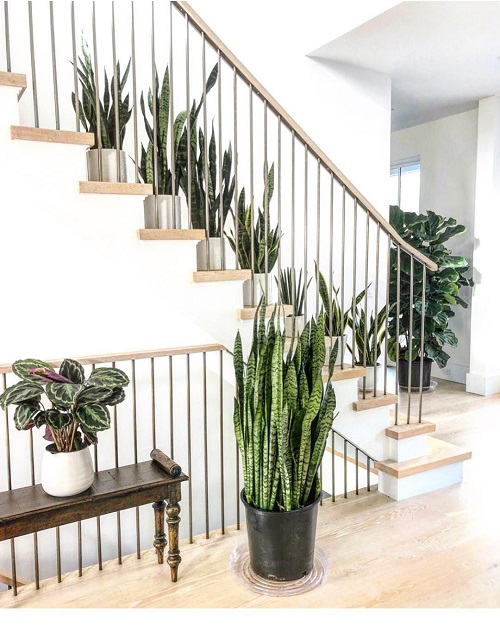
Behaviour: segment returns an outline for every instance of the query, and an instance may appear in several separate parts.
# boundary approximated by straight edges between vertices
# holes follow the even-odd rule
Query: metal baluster
[[[234,194],[234,213],[235,217],[234,221],[235,233],[235,268],[239,270],[240,266],[239,226],[239,213],[238,209],[239,201],[238,192],[239,194],[238,181],[238,122],[237,89],[237,71],[235,67],[233,70],[233,125],[234,147],[234,177],[235,181]]]
[[[344,467],[344,498],[347,498],[347,441],[344,437],[343,453]]]
[[[54,99],[55,117],[56,129],[59,130],[60,128],[59,101],[58,93],[57,70],[56,58],[55,43],[54,13],[53,12],[53,1],[51,0],[49,4],[50,12],[51,45],[52,59],[53,81]]]
[[[369,492],[371,491],[370,476],[371,478],[370,471],[370,458],[367,456],[366,455],[367,461],[367,491]]]
[[[174,426],[173,403],[173,357],[169,355],[169,386],[170,392],[169,399],[170,429],[170,456],[173,460],[174,456]]]
[[[359,450],[356,446],[355,451],[355,480],[356,486],[355,491],[358,496],[359,492]]]
[[[251,83],[249,86],[249,130],[250,134],[249,138],[250,158],[250,225],[251,239],[250,262],[250,267],[252,271],[251,287],[252,295],[251,301],[253,307],[256,305],[255,298],[255,254],[254,238],[253,234],[255,214],[254,199],[254,164],[253,135],[254,131],[253,126],[253,91]]]
[[[328,273],[329,277],[329,292],[332,293],[333,265],[333,256],[334,216],[334,177],[332,172],[330,178],[330,191],[329,224],[329,245],[328,249],[329,267]],[[331,311],[326,311],[328,322],[329,323],[328,332],[331,336],[332,330],[332,318]],[[319,288],[316,289],[319,295]],[[318,271],[320,270],[318,264]],[[342,366],[343,368],[343,361]]]
[[[191,166],[192,168],[191,157],[191,119],[190,74],[190,27],[188,14],[185,17],[186,27],[185,50],[185,64],[186,74],[185,78],[186,82],[186,106],[187,116],[186,121],[187,155],[187,193],[188,215],[188,228],[192,228],[192,221],[191,217],[192,205],[192,195],[191,191],[192,175]]]
[[[80,108],[78,78],[78,62],[76,48],[76,40],[75,17],[75,13],[74,0],[71,1],[71,21],[72,43],[73,69],[74,90],[75,96],[75,101],[76,131],[80,132]]]
[[[203,390],[203,437],[204,459],[204,474],[205,482],[204,486],[205,504],[205,536],[208,540],[210,536],[209,519],[209,505],[208,472],[208,438],[207,415],[207,379],[206,356],[206,352],[203,352],[203,382],[202,386]]]
[[[34,566],[35,572],[35,583],[37,590],[40,586],[39,565],[38,537],[38,533],[34,531],[33,536]],[[34,450],[33,429],[29,429],[29,434],[30,462],[31,484],[35,486],[35,471],[34,454]]]
[[[92,21],[93,39],[94,63],[95,67],[94,76],[95,100],[97,145],[98,151],[98,163],[99,181],[102,181],[102,147],[101,124],[100,110],[99,93],[99,77],[98,62],[97,45],[96,22],[96,17],[95,0],[93,0],[93,7]]]
[[[365,294],[364,298],[365,302],[365,319],[364,328],[363,347],[362,362],[365,369],[365,374],[363,378],[363,386],[362,391],[363,399],[366,399],[366,381],[367,351],[367,327],[369,322],[368,311],[368,270],[369,258],[370,236],[370,222],[368,213],[366,210],[365,256]],[[353,327],[354,329],[355,317],[353,314]],[[354,338],[353,343],[355,344]]]
[[[155,377],[154,358],[150,358],[151,380],[151,396],[152,418],[152,448],[155,449],[156,447],[156,417],[155,394]]]
[[[37,91],[36,68],[35,60],[34,41],[33,23],[32,6],[32,1],[30,0],[28,4],[29,28],[30,42],[31,68],[32,74],[33,101],[34,113],[34,124],[37,129],[39,126],[39,119],[38,102]]]
[[[115,404],[113,407],[114,440],[115,452],[115,467],[119,468],[118,431],[117,406]],[[121,514],[118,510],[116,514],[117,522],[117,541],[118,563],[122,565],[122,549],[121,526]],[[116,363],[112,361],[112,368],[116,368]]]
[[[102,556],[102,551],[101,528],[101,520],[99,514],[96,518],[97,540],[98,562],[99,570],[102,570],[103,563]],[[99,472],[98,463],[98,454],[97,445],[94,444],[94,462],[95,472]],[[92,371],[96,370],[95,369],[95,362],[92,366]]]
[[[171,186],[171,202],[173,209],[173,228],[180,228],[182,225],[177,223],[177,217],[175,208],[176,194],[176,169],[174,125],[174,78],[173,55],[173,23],[172,2],[169,3],[170,17],[169,27],[170,29],[169,38],[170,42],[169,51],[170,79],[170,109],[169,114],[170,122],[170,134],[171,156],[170,160],[171,164]]]
[[[422,420],[423,382],[423,373],[424,355],[425,321],[426,299],[426,282],[427,278],[426,275],[427,269],[424,263],[422,265],[422,269],[423,273],[422,278],[422,283],[421,318],[421,333],[420,356],[420,369],[419,392],[419,413],[418,420],[420,424]]]
[[[78,577],[82,577],[83,573],[83,561],[82,538],[82,530],[81,521],[78,521],[77,525],[78,537]]]
[[[219,49],[218,52],[218,108],[218,134],[219,156],[219,178],[218,182],[219,186],[219,223],[221,242],[221,270],[225,269],[224,224],[224,210],[222,184],[222,168],[223,164],[222,155],[222,99],[221,60],[221,54]]]
[[[399,364],[400,342],[400,298],[401,276],[401,261],[400,246],[397,244],[397,266],[396,289],[396,358],[395,381],[396,394],[399,394]],[[395,405],[395,425],[398,425],[398,402]]]
[[[269,227],[268,223],[269,219],[269,200],[268,171],[268,148],[267,125],[267,102],[264,100],[264,117],[263,121],[264,125],[264,169],[265,173],[264,186],[264,218],[265,222],[264,229],[265,244],[264,257],[264,272],[265,288],[264,290],[266,301],[269,304],[268,276],[269,270],[268,243],[269,231]]]
[[[160,228],[159,217],[158,197],[159,191],[158,168],[158,139],[157,132],[158,116],[156,96],[159,87],[156,75],[155,44],[155,30],[154,26],[155,22],[154,0],[151,4],[151,51],[152,73],[152,106],[153,128],[153,152],[154,156],[153,161],[153,188],[155,199],[155,212],[156,228]]]
[[[332,472],[331,476],[332,480],[332,503],[336,501],[335,488],[335,431],[332,430]]]
[[[11,553],[11,566],[12,584],[13,596],[17,596],[18,592],[17,577],[16,561],[15,546],[15,539],[11,537],[10,541]]]
[[[208,269],[214,269],[211,265],[211,253],[210,255],[211,245],[210,238],[212,234],[210,231],[210,222],[209,199],[208,187],[209,181],[208,165],[209,157],[209,145],[207,116],[206,87],[206,51],[205,36],[202,32],[202,69],[203,91],[203,122],[205,163],[204,170],[204,178],[206,187],[205,192],[205,221],[206,251],[208,262]]]
[[[133,101],[133,118],[134,140],[134,178],[135,182],[139,182],[139,174],[138,135],[137,104],[137,83],[136,60],[135,29],[135,21],[134,0],[131,0],[131,52],[132,72],[133,94],[132,93]]]
[[[120,167],[120,152],[121,142],[120,131],[119,116],[120,112],[118,104],[118,79],[116,69],[117,65],[116,52],[115,21],[114,0],[111,2],[112,18],[112,53],[114,74],[113,75],[113,88],[115,104],[114,114],[115,132],[115,144],[116,166],[116,180],[122,183]]]
[[[377,397],[377,380],[378,358],[378,334],[379,330],[378,325],[378,310],[379,288],[379,264],[380,242],[380,223],[377,224],[376,245],[375,276],[375,290],[374,313],[374,348],[375,352],[374,357],[374,397]]]
[[[357,258],[357,199],[354,197],[353,228],[353,282],[352,305],[351,316],[352,314],[352,367],[355,367],[355,334],[356,330],[355,313],[356,287],[356,277],[357,268],[356,264]]]
[[[277,202],[278,206],[277,209],[278,233],[281,233],[282,209],[281,179],[282,156],[281,155],[281,116],[278,115],[278,135],[277,144],[278,155],[277,172]],[[277,267],[277,277],[279,284],[281,279],[282,257],[282,247],[280,243],[278,248]],[[278,288],[278,304],[282,305],[281,288]]]
[[[58,583],[61,583],[62,579],[61,556],[61,551],[60,532],[60,528],[58,525],[56,528],[56,557],[57,573],[57,577]]]
[[[387,264],[386,287],[386,302],[385,306],[386,310],[385,319],[385,327],[384,334],[385,338],[384,361],[384,395],[387,394],[388,368],[388,345],[389,333],[388,329],[390,310],[390,288],[391,266],[391,242],[390,237],[388,237],[387,258],[386,260]],[[397,387],[395,391],[397,395]]]
[[[222,349],[219,353],[219,399],[220,411],[219,420],[220,442],[220,463],[221,485],[220,483],[221,491],[221,533],[225,535],[225,508],[224,485],[225,482],[224,477],[224,419],[224,395],[223,362],[223,353]]]
[[[411,401],[412,379],[412,363],[413,341],[413,315],[414,293],[414,261],[413,256],[410,256],[410,285],[409,308],[409,339],[408,352],[409,356],[408,367],[408,395],[407,418],[407,424],[410,424]]]
[[[134,448],[134,462],[138,463],[138,441],[137,418],[137,397],[136,374],[136,363],[135,359],[131,359],[131,377],[132,399],[133,434]],[[140,527],[140,512],[139,507],[136,507],[135,515],[136,519],[136,554],[137,560],[141,558]]]
[[[292,276],[295,272],[295,237],[296,225],[295,218],[296,220],[295,209],[295,132],[293,129],[291,139],[292,143],[291,150],[291,262]]]
[[[321,162],[319,158],[317,160],[317,203],[316,226],[316,264],[319,268],[320,250],[321,217],[320,209],[321,199],[320,195],[321,191]],[[319,314],[319,293],[316,289],[316,303],[315,307],[316,311],[316,316],[320,315]],[[307,281],[304,282],[306,290],[306,299],[307,297]]]
[[[191,468],[192,464],[191,451],[191,388],[190,365],[190,355],[186,353],[187,377],[187,432],[188,454],[188,475],[191,476],[192,472]],[[188,481],[188,498],[189,506],[188,515],[189,537],[189,542],[193,544],[193,534],[192,505],[193,501],[192,484],[191,480]]]
[[[304,240],[303,238],[304,244],[304,282],[307,283],[307,272],[308,250],[308,157],[309,151],[307,145],[305,145],[305,157],[304,186]],[[308,318],[307,298],[305,298],[304,305],[304,310],[305,318]]]
[[[6,68],[7,72],[11,72],[11,61],[10,38],[9,11],[8,6],[8,1],[6,0],[4,2],[4,29],[5,35],[6,57]]]

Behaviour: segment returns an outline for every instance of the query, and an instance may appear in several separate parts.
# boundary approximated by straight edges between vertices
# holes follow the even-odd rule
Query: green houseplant
[[[253,278],[244,282],[243,302],[245,306],[252,306],[259,301],[262,294],[266,294],[266,276],[267,278],[267,300],[273,299],[270,293],[272,284],[269,275],[277,262],[282,234],[277,225],[274,229],[270,227],[270,203],[272,199],[274,190],[274,163],[268,171],[264,170],[264,178],[266,186],[263,196],[263,208],[259,207],[254,211],[252,204],[246,205],[245,196],[245,188],[243,187],[238,198],[237,215],[232,211],[234,229],[228,236],[229,243],[238,260],[238,264],[241,269],[250,269],[253,273]],[[252,260],[252,244],[253,246],[253,263]]]
[[[147,98],[147,112],[144,93],[141,93],[140,104],[148,141],[147,146],[142,145],[139,173],[143,182],[153,185],[156,194],[144,198],[145,228],[180,228],[184,224],[187,228],[187,220],[181,218],[181,208],[180,189],[187,197],[188,180],[189,174],[194,177],[194,165],[196,159],[191,156],[191,172],[188,171],[188,144],[196,143],[197,127],[196,123],[204,101],[203,94],[198,105],[194,100],[189,112],[190,138],[188,143],[187,131],[188,110],[182,110],[175,117],[171,109],[171,89],[169,68],[167,64],[160,87],[156,69],[153,89],[149,88]],[[207,95],[218,79],[218,65],[216,64],[208,77],[205,89]],[[172,171],[172,164],[176,165]]]
[[[236,335],[233,354],[236,388],[234,415],[234,430],[242,461],[244,486],[240,496],[246,512],[251,567],[261,577],[280,581],[299,578],[311,571],[313,565],[317,507],[321,494],[320,468],[335,415],[336,397],[331,380],[335,355],[330,359],[329,380],[325,384],[322,371],[325,356],[324,315],[309,321],[299,338],[292,338],[292,347],[287,351],[280,327],[280,316],[274,313],[266,325],[266,300],[261,298],[255,319],[252,343],[246,363],[243,357],[240,333]]]
[[[403,239],[437,264],[437,271],[427,271],[424,285],[423,264],[413,261],[413,297],[411,301],[411,258],[406,254],[400,254],[399,303],[399,318],[397,301],[398,289],[398,256],[396,248],[392,248],[390,254],[391,269],[389,288],[390,309],[388,323],[389,336],[388,347],[391,359],[397,361],[399,384],[403,387],[408,387],[408,372],[411,363],[411,387],[420,385],[420,361],[423,356],[424,376],[421,386],[425,389],[430,388],[430,376],[432,361],[443,369],[451,356],[445,350],[446,346],[455,347],[459,340],[449,325],[450,319],[454,317],[457,305],[467,309],[468,303],[461,297],[462,289],[473,286],[473,280],[466,275],[469,270],[469,263],[464,257],[456,255],[445,244],[451,239],[465,232],[466,228],[454,219],[441,216],[432,211],[421,214],[403,211],[393,204],[390,208],[390,223]],[[422,352],[422,313],[425,293],[423,348]]]
[[[86,490],[93,480],[93,472],[89,446],[97,443],[97,433],[110,428],[110,415],[108,407],[121,403],[125,397],[124,387],[130,383],[127,375],[118,368],[101,367],[95,368],[86,379],[84,367],[76,360],[64,359],[57,373],[53,366],[43,361],[30,358],[14,362],[11,369],[22,380],[7,388],[0,396],[0,405],[4,410],[10,405],[16,405],[13,417],[16,428],[20,430],[45,427],[44,439],[50,443],[46,448],[42,463],[42,486],[49,494],[66,496]],[[85,475],[76,475],[76,485],[67,483],[64,479],[65,471],[71,473],[72,461],[78,462],[75,471],[81,468]],[[57,467],[59,462],[65,463],[64,470]],[[56,474],[51,473],[47,467],[56,469]]]
[[[319,269],[318,265],[315,262],[315,270],[317,285],[325,317],[325,336],[330,346],[339,344],[336,364],[341,365],[346,350],[347,336],[344,331],[349,327],[352,327],[352,301],[344,311],[342,304],[340,294],[340,289],[334,285],[332,280],[331,293],[323,273]],[[354,302],[354,308],[363,300],[366,290],[364,289],[356,295]]]
[[[290,337],[296,333],[301,334],[305,326],[305,321],[304,308],[307,290],[312,280],[312,276],[306,283],[302,281],[302,270],[301,268],[297,280],[295,268],[289,267],[280,270],[280,277],[275,279],[281,304],[287,305],[292,307],[292,314],[285,316],[285,336]]]
[[[130,58],[122,76],[119,60],[116,64],[115,73],[109,80],[104,68],[104,91],[102,101],[96,92],[95,77],[92,61],[87,42],[82,36],[81,52],[77,71],[82,93],[81,100],[73,91],[72,96],[73,109],[77,110],[77,98],[79,119],[85,131],[93,133],[95,138],[95,143],[87,152],[88,179],[94,181],[127,182],[126,154],[122,148],[125,136],[126,128],[132,113],[132,109],[129,105],[129,94],[123,97],[123,93],[130,69]],[[100,132],[100,151],[98,147],[98,128],[96,104],[99,108]],[[119,168],[117,172],[117,149],[118,150]],[[99,151],[101,159],[101,166],[99,169]],[[118,135],[116,131],[116,123],[118,119]]]
[[[375,368],[380,366],[379,359],[382,352],[382,346],[385,339],[387,310],[385,306],[379,310],[376,314],[372,311],[368,319],[364,309],[358,305],[355,309],[354,324],[351,317],[348,324],[354,333],[354,356],[356,365],[365,367],[366,371],[365,377],[359,379],[358,386],[366,391],[373,391],[375,387]],[[348,348],[352,355],[353,348],[348,344]]]

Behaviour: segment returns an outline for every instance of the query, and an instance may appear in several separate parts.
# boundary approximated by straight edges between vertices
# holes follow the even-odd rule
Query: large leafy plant
[[[390,254],[391,269],[389,286],[390,312],[388,326],[390,336],[388,345],[390,357],[395,361],[399,347],[399,358],[412,361],[423,356],[430,358],[441,368],[445,367],[450,357],[445,350],[446,344],[454,348],[458,343],[457,335],[449,328],[449,320],[455,316],[455,307],[460,306],[467,309],[468,303],[461,297],[462,289],[473,286],[473,280],[466,275],[469,270],[469,263],[464,257],[453,254],[451,249],[444,245],[451,239],[465,232],[465,226],[457,224],[455,219],[441,216],[432,211],[428,211],[424,214],[403,211],[397,206],[390,206],[390,223],[403,239],[437,264],[438,268],[434,271],[427,270],[425,284],[423,278],[423,265],[417,261],[413,261],[413,298],[411,298],[411,259],[409,255],[400,252],[399,307],[399,323],[397,316],[398,274],[398,256],[396,248],[392,248]],[[423,354],[421,353],[423,296],[425,291]]]
[[[157,176],[157,192],[161,195],[178,195],[181,188],[187,197],[188,175],[194,176],[195,159],[191,158],[191,172],[188,172],[188,130],[187,126],[188,110],[180,110],[171,123],[171,90],[169,68],[167,64],[160,87],[157,70],[155,68],[155,79],[153,88],[148,90],[147,100],[148,112],[146,108],[144,93],[141,93],[140,104],[148,141],[146,148],[142,144],[139,174],[144,183],[155,184],[155,168]],[[189,130],[190,134],[189,144],[196,144],[197,128],[197,120],[205,99],[204,97],[215,85],[218,75],[218,66],[216,63],[207,80],[204,93],[201,97],[198,105],[195,99],[189,112],[190,126]],[[172,161],[176,166],[172,172]],[[172,126],[173,137],[169,135]]]
[[[108,149],[115,149],[123,146],[127,124],[131,118],[132,109],[129,105],[129,95],[123,96],[123,91],[128,77],[131,61],[129,60],[122,76],[120,62],[116,64],[115,73],[109,81],[105,68],[104,72],[104,91],[102,101],[96,92],[94,70],[87,42],[82,38],[81,50],[83,55],[78,59],[79,63],[77,70],[79,81],[82,91],[81,101],[78,97],[79,120],[85,131],[93,133],[95,138],[94,148],[98,148],[98,126],[96,105],[99,109],[100,130],[101,138],[101,148]],[[76,94],[72,92],[72,103],[76,112]],[[118,110],[118,132],[119,142],[116,133],[116,110]],[[117,87],[115,100],[115,79]]]
[[[34,427],[45,427],[44,438],[53,444],[53,451],[68,452],[80,449],[87,445],[97,443],[97,433],[110,428],[110,414],[107,406],[115,406],[125,399],[124,387],[130,382],[127,376],[121,369],[106,367],[95,368],[86,379],[84,367],[76,360],[64,359],[57,373],[52,365],[36,359],[26,359],[15,361],[11,368],[21,381],[7,388],[0,396],[0,405],[4,410],[10,405],[15,405],[14,418],[15,425],[18,430],[28,430]]]
[[[245,499],[251,505],[263,510],[290,511],[314,502],[321,494],[321,482],[319,470],[334,417],[336,398],[331,380],[336,354],[333,349],[330,361],[328,382],[323,381],[323,368],[325,356],[324,319],[322,315],[309,321],[299,338],[293,340],[288,350],[281,332],[279,315],[273,314],[266,326],[265,313],[265,298],[261,298],[254,322],[253,339],[246,364],[243,357],[240,333],[236,335],[233,357],[236,380],[236,392],[234,412],[234,430],[242,459]]]
[[[259,207],[255,213],[251,204],[246,205],[244,188],[242,188],[238,199],[237,216],[232,210],[234,229],[228,237],[232,250],[237,254],[238,264],[241,269],[249,269],[258,274],[264,274],[272,271],[278,259],[279,249],[282,234],[281,234],[277,225],[274,229],[270,227],[270,204],[274,189],[274,163],[269,171],[263,173],[267,185],[263,195],[263,208]],[[253,242],[253,263],[252,260],[252,240]]]

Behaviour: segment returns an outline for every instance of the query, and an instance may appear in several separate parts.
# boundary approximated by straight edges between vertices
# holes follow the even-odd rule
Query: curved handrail
[[[221,55],[240,76],[267,105],[295,135],[337,179],[349,193],[375,220],[386,233],[403,249],[424,264],[432,271],[437,270],[437,265],[423,254],[403,240],[397,232],[336,166],[299,125],[283,108],[243,64],[236,57],[206,23],[186,1],[174,1],[173,4],[183,15],[187,15],[192,24],[216,49],[220,50]]]

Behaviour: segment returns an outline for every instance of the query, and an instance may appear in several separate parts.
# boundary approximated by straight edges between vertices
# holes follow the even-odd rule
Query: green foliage
[[[308,505],[321,495],[321,483],[319,471],[328,437],[335,417],[336,397],[331,380],[337,350],[332,350],[328,382],[324,384],[322,371],[325,357],[324,320],[323,315],[309,321],[300,337],[293,339],[289,351],[285,347],[285,342],[280,327],[280,317],[275,311],[266,325],[265,314],[266,304],[264,296],[259,304],[254,322],[253,339],[247,362],[243,360],[241,337],[238,331],[235,341],[233,356],[236,385],[234,412],[234,430],[242,459],[245,498],[249,504],[264,510],[289,511]]]
[[[264,171],[265,190],[263,196],[263,208],[258,207],[255,214],[251,204],[247,206],[245,200],[245,188],[241,190],[238,200],[237,218],[232,210],[234,229],[228,237],[232,249],[237,255],[240,269],[250,269],[255,273],[266,274],[266,253],[267,255],[267,273],[271,272],[277,262],[281,237],[278,227],[271,229],[270,224],[270,204],[274,189],[274,163],[268,172]],[[254,261],[252,265],[252,239],[253,243]],[[236,219],[237,223],[237,244],[236,241]]]
[[[125,397],[124,387],[130,382],[127,376],[121,369],[105,367],[95,368],[86,380],[83,366],[77,361],[70,359],[64,359],[57,373],[50,364],[34,359],[17,360],[12,366],[13,372],[22,380],[7,388],[0,396],[0,405],[4,410],[10,405],[15,405],[14,420],[17,430],[28,430],[35,426],[39,428],[45,426],[45,439],[54,443],[57,451],[69,452],[80,449],[89,444],[97,443],[97,432],[110,428],[110,417],[108,406],[113,406],[123,401]],[[49,403],[45,407],[41,400],[44,394]]]
[[[188,110],[183,110],[174,117],[170,110],[171,102],[171,90],[169,68],[167,64],[160,89],[157,71],[155,69],[155,79],[153,89],[149,88],[147,97],[148,107],[147,113],[145,104],[144,93],[141,93],[140,104],[148,140],[148,144],[146,148],[142,145],[139,173],[143,182],[155,185],[155,160],[157,171],[157,186],[159,195],[179,194],[179,188],[187,194],[188,180],[188,131],[187,124]],[[198,106],[194,100],[189,114],[190,118],[190,144],[196,141],[197,128],[196,123],[205,98],[203,93]],[[218,76],[218,65],[216,64],[210,74],[205,87],[205,94],[208,94],[215,84]],[[173,160],[176,171],[172,172],[169,156],[173,150]],[[191,175],[193,176],[195,160],[191,158]],[[175,187],[173,188],[173,172],[175,176]],[[169,136],[172,124],[173,136]],[[171,124],[171,114],[174,121]],[[156,124],[156,139],[154,128]]]
[[[379,310],[376,316],[372,310],[368,324],[365,310],[361,306],[356,306],[355,311],[354,322],[349,318],[349,325],[354,331],[355,359],[357,365],[366,366],[375,366],[381,354],[382,345],[385,337],[386,323],[385,325],[387,308],[385,306]],[[348,349],[352,354],[352,347],[348,344]]]
[[[312,279],[312,277],[308,280],[307,285],[302,282],[302,268],[297,281],[295,268],[288,267],[280,271],[280,279],[275,278],[279,291],[281,304],[292,305],[294,316],[301,316],[304,312],[304,304],[307,290]]]
[[[445,367],[450,357],[444,350],[445,344],[455,348],[458,342],[456,335],[448,326],[450,320],[455,314],[454,308],[459,305],[466,309],[468,305],[460,295],[462,288],[473,286],[473,280],[465,275],[469,270],[469,262],[463,257],[454,255],[444,244],[452,238],[465,232],[466,228],[462,225],[458,225],[455,219],[442,217],[430,210],[425,214],[417,214],[413,212],[404,212],[397,206],[390,206],[390,223],[405,241],[436,263],[438,267],[436,271],[426,270],[424,324],[424,355],[434,360],[440,368]],[[423,295],[424,297],[423,267],[420,262],[413,262],[413,302],[410,301],[411,279],[411,258],[406,254],[400,253],[400,282],[399,337],[396,333],[397,327],[397,250],[393,247],[390,252],[391,274],[389,289],[390,309],[388,327],[389,331],[388,352],[392,359],[396,360],[399,342],[399,358],[411,361],[420,357]],[[410,312],[413,318],[410,328]],[[412,344],[410,352],[410,336]]]
[[[325,278],[315,262],[315,269],[316,277],[320,298],[322,302],[322,309],[325,315],[325,335],[332,337],[343,336],[347,327],[352,326],[352,313],[353,305],[351,301],[348,307],[343,312],[339,294],[340,289],[335,286],[332,280],[332,294],[331,294]],[[358,306],[364,297],[366,291],[364,288],[356,297],[354,301],[354,307]]]
[[[128,93],[123,99],[123,90],[128,77],[130,66],[130,58],[122,76],[119,62],[117,62],[115,74],[109,81],[106,70],[104,70],[104,92],[102,102],[96,93],[95,84],[95,76],[91,56],[87,44],[82,35],[82,55],[79,59],[78,76],[82,91],[82,100],[78,98],[79,114],[80,121],[85,131],[93,133],[96,142],[92,148],[97,148],[98,135],[96,107],[96,101],[99,107],[100,130],[101,134],[101,148],[108,149],[121,148],[125,137],[126,126],[131,116],[132,110],[129,106],[129,97]],[[118,132],[119,142],[117,142],[115,112],[116,108],[118,112]],[[76,112],[76,97],[73,91],[72,96],[73,107]],[[115,79],[117,86],[117,98],[115,102]]]

